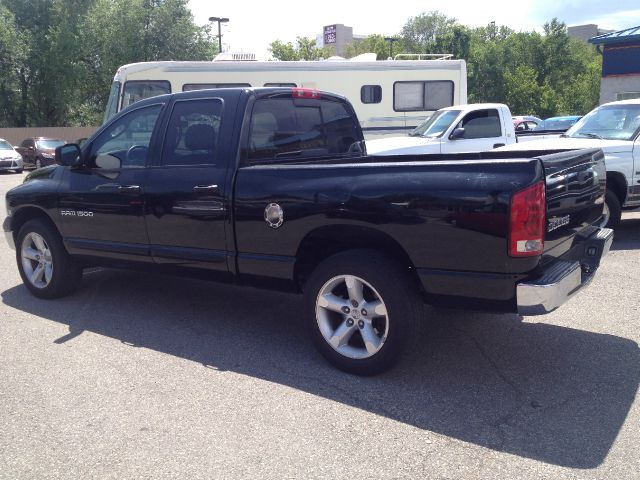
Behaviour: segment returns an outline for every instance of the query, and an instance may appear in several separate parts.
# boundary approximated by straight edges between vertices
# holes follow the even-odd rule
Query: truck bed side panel
[[[316,229],[334,227],[338,236],[341,228],[360,227],[364,236],[373,231],[388,236],[404,249],[417,269],[482,272],[511,275],[532,270],[538,264],[539,258],[512,258],[507,256],[508,214],[511,193],[543,179],[542,163],[536,159],[525,160],[398,162],[331,165],[285,165],[242,167],[237,173],[235,194],[235,228],[239,270],[241,274],[274,275],[290,279],[297,250],[304,238]],[[274,202],[283,209],[283,224],[278,228],[271,228],[265,220],[265,208]]]

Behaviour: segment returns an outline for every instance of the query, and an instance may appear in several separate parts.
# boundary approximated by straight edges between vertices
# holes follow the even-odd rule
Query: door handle
[[[132,194],[136,194],[141,192],[141,187],[137,185],[122,185],[118,187],[118,191],[119,193]]]
[[[193,192],[197,194],[206,194],[210,195],[219,193],[218,185],[199,185],[193,187]]]
[[[505,144],[503,143],[497,143],[493,145],[493,148],[497,148],[505,146]]]

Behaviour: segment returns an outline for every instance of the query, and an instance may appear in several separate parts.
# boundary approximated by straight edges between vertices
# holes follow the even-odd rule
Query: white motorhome
[[[450,55],[433,56],[423,60],[395,60],[375,61],[375,54],[365,54],[350,60],[341,59],[318,61],[252,61],[252,56],[246,55],[239,60],[237,56],[218,57],[213,61],[188,62],[184,61],[165,61],[136,63],[120,67],[115,75],[104,117],[105,121],[123,108],[139,100],[157,95],[205,88],[283,86],[311,88],[340,94],[348,98],[353,105],[366,136],[408,132],[437,110],[446,106],[467,104],[467,76],[465,60],[452,60]]]

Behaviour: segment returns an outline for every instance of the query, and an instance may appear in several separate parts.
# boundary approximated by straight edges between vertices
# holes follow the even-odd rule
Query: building
[[[603,58],[600,98],[600,104],[618,100],[634,98],[640,98],[640,26],[597,36],[589,39],[589,43],[595,44],[602,50]]]
[[[573,38],[577,38],[586,42],[591,38],[601,35],[613,32],[613,30],[605,30],[600,28],[595,24],[584,24],[586,25],[571,26],[567,28],[567,32],[568,36]]]
[[[354,41],[366,38],[365,36],[353,34],[353,28],[342,24],[323,26],[323,34],[316,37],[316,44],[318,47],[327,46],[331,46],[335,47],[335,55],[344,56],[346,46]]]

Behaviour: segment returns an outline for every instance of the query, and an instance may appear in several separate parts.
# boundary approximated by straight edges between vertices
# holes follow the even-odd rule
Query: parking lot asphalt
[[[332,369],[313,349],[300,320],[301,300],[296,296],[174,277],[105,269],[87,271],[79,292],[50,302],[33,298],[21,283],[15,264],[15,252],[0,242],[0,479],[320,478],[433,479],[638,479],[640,470],[640,404],[638,397],[640,375],[640,213],[628,212],[593,283],[556,312],[539,318],[428,308],[416,342],[396,368],[375,378],[358,378]],[[0,195],[21,181],[23,175],[0,174]]]

